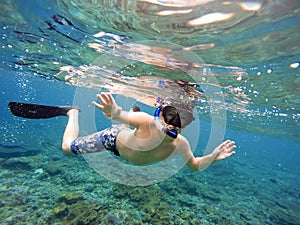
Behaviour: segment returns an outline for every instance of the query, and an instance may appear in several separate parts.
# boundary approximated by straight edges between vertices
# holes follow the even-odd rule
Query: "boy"
[[[96,96],[101,104],[93,102],[93,105],[102,111],[105,117],[123,124],[133,126],[134,130],[130,129],[129,126],[113,126],[102,131],[83,137],[78,137],[79,130],[78,119],[79,110],[76,108],[71,108],[65,113],[69,118],[67,126],[64,133],[62,147],[65,153],[83,154],[108,150],[128,161],[135,164],[143,165],[162,161],[175,154],[179,154],[187,165],[191,171],[195,171],[204,170],[214,163],[229,157],[236,153],[234,150],[236,147],[234,142],[229,140],[225,141],[215,148],[213,152],[203,157],[195,157],[191,151],[189,143],[187,139],[178,133],[178,131],[188,125],[192,120],[192,114],[184,110],[178,110],[172,106],[161,107],[157,108],[154,117],[144,112],[127,112],[117,105],[113,97],[110,93],[102,93]]]

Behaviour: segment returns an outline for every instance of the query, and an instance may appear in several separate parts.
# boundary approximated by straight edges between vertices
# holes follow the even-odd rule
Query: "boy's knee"
[[[71,150],[70,144],[68,143],[62,143],[62,150],[65,151],[63,152],[68,154],[72,153]]]

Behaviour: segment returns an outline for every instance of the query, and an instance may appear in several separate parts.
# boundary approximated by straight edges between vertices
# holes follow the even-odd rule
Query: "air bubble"
[[[295,69],[299,67],[300,63],[298,62],[296,63],[294,63],[290,64],[290,68]]]
[[[239,78],[238,76],[236,80],[241,81],[242,80],[242,76],[239,76]]]

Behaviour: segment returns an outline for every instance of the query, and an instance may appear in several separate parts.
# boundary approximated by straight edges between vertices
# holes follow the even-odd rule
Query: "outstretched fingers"
[[[109,99],[105,93],[100,93],[102,94],[97,94],[97,97],[100,103],[100,104],[94,101],[92,103],[93,105],[102,110],[105,106],[109,104],[110,100]]]
[[[223,151],[230,154],[231,155],[235,154],[234,148],[235,149],[236,147],[235,142],[230,140],[226,140],[228,141],[225,141],[223,147],[222,146],[222,151]]]
[[[98,103],[94,101],[92,103],[93,105],[101,110],[107,118],[111,119],[113,117],[119,115],[122,110],[121,107],[119,107],[117,106],[113,97],[111,94],[112,93],[105,92],[101,92],[101,93],[97,95],[97,97],[100,103]]]
[[[219,161],[229,157],[235,154],[235,153],[234,149],[236,148],[235,143],[235,142],[230,140],[226,140],[217,147],[215,151],[216,151],[217,157],[216,155],[215,161]]]
[[[102,93],[97,95],[98,98],[102,105],[108,105],[112,106],[114,104],[114,100],[111,94],[110,93],[102,92]]]
[[[223,142],[215,149],[218,149],[220,151],[225,150],[223,149],[227,148],[228,144],[229,146],[232,141],[228,140],[227,140]]]
[[[107,105],[109,102],[107,96],[105,94],[101,93],[102,94],[98,94],[97,96],[99,100],[102,105]]]
[[[94,101],[92,103],[93,105],[101,110],[104,108],[103,105],[100,104]]]
[[[106,105],[108,104],[106,99],[102,93],[101,94],[97,94],[97,97],[100,103],[100,104],[94,101],[92,103],[93,105],[101,110],[103,110]]]
[[[114,103],[114,99],[111,94],[112,93],[107,93],[107,95],[106,96],[109,102]]]

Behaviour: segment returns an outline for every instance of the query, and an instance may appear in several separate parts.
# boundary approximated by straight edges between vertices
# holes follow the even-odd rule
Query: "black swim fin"
[[[26,118],[37,119],[50,118],[58,116],[66,116],[68,111],[71,109],[78,109],[79,111],[79,108],[75,106],[51,106],[45,105],[33,104],[17,102],[9,102],[8,106],[12,114],[16,116]]]

